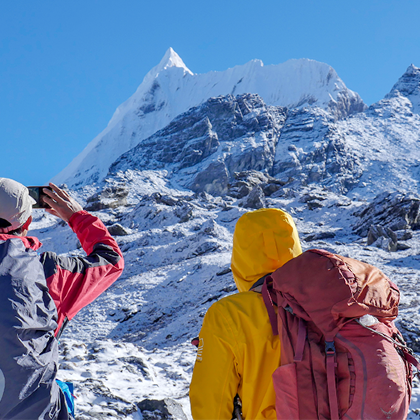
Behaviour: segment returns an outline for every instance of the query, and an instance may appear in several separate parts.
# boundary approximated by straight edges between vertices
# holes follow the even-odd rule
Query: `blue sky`
[[[13,178],[27,185],[44,184],[71,162],[97,134],[105,128],[117,106],[133,94],[147,72],[160,61],[168,48],[173,47],[193,73],[203,73],[213,70],[224,70],[256,58],[268,65],[281,63],[292,58],[308,58],[330,64],[349,88],[359,93],[368,105],[382,99],[411,63],[420,68],[420,32],[418,28],[419,0],[354,0],[345,2],[340,0],[251,1],[247,0],[178,1],[164,0],[145,1],[139,0],[72,0],[50,1],[19,0],[14,2],[2,2],[0,10],[0,139],[3,155],[0,176]]]

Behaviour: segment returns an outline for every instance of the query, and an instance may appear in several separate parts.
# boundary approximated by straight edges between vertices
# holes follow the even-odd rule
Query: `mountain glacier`
[[[188,392],[196,351],[189,341],[198,334],[205,312],[213,302],[236,291],[230,268],[232,236],[236,221],[244,212],[263,207],[283,208],[292,215],[297,225],[303,249],[321,248],[376,265],[401,289],[400,312],[397,323],[408,343],[416,352],[420,352],[420,304],[418,298],[418,283],[420,279],[420,105],[420,70],[411,64],[384,99],[367,108],[357,94],[349,91],[329,66],[309,60],[292,60],[277,66],[263,66],[259,60],[221,72],[193,75],[173,51],[169,50],[160,64],[149,72],[135,94],[118,109],[108,126],[55,180],[65,182],[87,209],[100,217],[115,236],[124,255],[126,267],[122,277],[106,292],[74,318],[61,338],[60,379],[74,381],[76,388],[77,419],[191,419]],[[43,241],[44,247],[64,254],[77,255],[83,252],[69,228],[41,210],[34,213],[33,233]],[[417,419],[420,411],[420,382],[415,381],[409,419]]]

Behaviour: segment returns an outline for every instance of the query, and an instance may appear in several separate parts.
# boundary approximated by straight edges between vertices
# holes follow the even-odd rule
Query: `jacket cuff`
[[[74,225],[77,224],[77,223],[79,219],[80,218],[86,215],[89,215],[90,213],[84,210],[81,210],[81,211],[74,213],[69,220],[68,224],[74,231]]]

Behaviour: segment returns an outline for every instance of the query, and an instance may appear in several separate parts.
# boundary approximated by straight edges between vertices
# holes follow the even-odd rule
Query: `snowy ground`
[[[187,418],[191,418],[188,396],[188,389],[195,357],[195,349],[189,342],[198,334],[205,311],[215,300],[236,291],[229,268],[232,233],[237,219],[247,210],[239,207],[237,201],[190,194],[168,189],[156,179],[156,185],[132,182],[128,206],[95,212],[108,226],[118,222],[127,229],[128,235],[116,237],[125,256],[126,266],[124,274],[109,290],[88,307],[81,311],[70,324],[61,340],[61,361],[59,379],[75,383],[77,419],[82,420],[96,418],[141,419],[142,415],[136,404],[145,399],[160,400],[170,398],[180,403]],[[293,215],[300,233],[303,249],[323,248],[379,266],[402,290],[400,319],[415,327],[420,327],[418,284],[420,276],[420,231],[414,231],[412,239],[405,241],[410,248],[393,253],[366,246],[366,238],[360,238],[351,231],[357,220],[353,213],[367,204],[361,201],[352,201],[347,197],[328,194],[317,209],[310,210],[302,198],[303,190],[286,198],[267,199],[267,206],[285,209]],[[32,233],[44,242],[44,250],[51,250],[70,255],[81,254],[77,240],[68,227],[58,223],[53,217],[37,210]],[[420,389],[416,381],[409,419],[420,419]],[[156,190],[178,199],[177,203],[167,204],[150,196]]]

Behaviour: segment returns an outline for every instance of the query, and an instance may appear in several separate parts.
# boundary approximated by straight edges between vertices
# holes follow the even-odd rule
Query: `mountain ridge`
[[[203,74],[193,74],[173,50],[169,49],[159,64],[148,73],[136,91],[129,99],[119,106],[104,131],[92,140],[82,152],[61,172],[52,179],[57,183],[66,183],[70,186],[75,187],[99,181],[105,176],[113,160],[165,126],[178,115],[194,106],[199,105],[211,97],[216,97],[223,94],[258,93],[268,105],[287,106],[291,108],[316,107],[329,110],[333,119],[339,119],[364,110],[366,106],[357,94],[349,90],[331,67],[326,64],[306,59],[290,60],[282,64],[265,66],[257,59],[243,65],[234,67],[222,72],[211,72]]]

